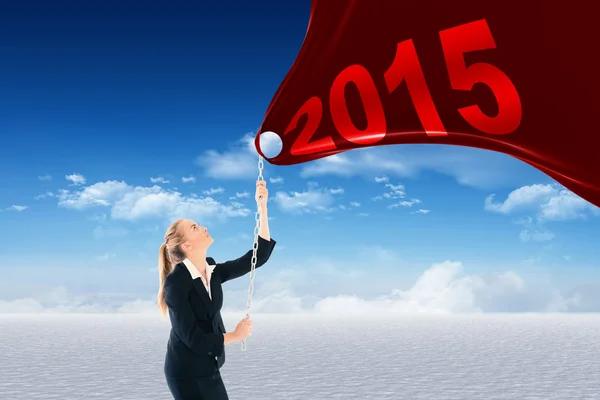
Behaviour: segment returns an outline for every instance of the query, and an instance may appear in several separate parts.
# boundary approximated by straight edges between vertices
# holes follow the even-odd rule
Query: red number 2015
[[[494,94],[498,105],[498,115],[491,117],[484,114],[478,106],[474,105],[458,109],[459,113],[471,126],[484,133],[497,135],[508,134],[516,130],[520,124],[522,116],[522,109],[518,92],[509,78],[498,68],[488,63],[476,63],[466,68],[464,53],[480,50],[497,48],[487,22],[483,19],[441,31],[440,37],[452,89],[457,90],[470,91],[476,83],[482,83],[488,86]],[[387,130],[384,109],[373,79],[367,70],[359,65],[352,65],[343,70],[335,79],[330,90],[329,98],[331,117],[336,128],[342,137],[355,144],[371,145],[383,139]],[[426,82],[413,41],[409,39],[398,43],[394,60],[384,75],[388,92],[392,93],[404,80],[424,130],[428,136],[448,135],[438,113]],[[301,107],[290,122],[284,133],[288,133],[296,127],[299,119],[303,115],[308,114],[308,121],[291,148],[291,155],[300,155],[337,149],[332,137],[323,138],[317,141],[310,142],[321,121],[323,109],[322,101],[314,95]],[[353,82],[357,87],[367,118],[367,128],[363,131],[358,130],[352,122],[345,102],[344,91],[348,82]]]

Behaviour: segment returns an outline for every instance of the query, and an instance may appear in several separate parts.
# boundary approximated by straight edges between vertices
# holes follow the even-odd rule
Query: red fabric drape
[[[260,155],[259,135],[270,130],[282,137],[283,149],[279,156],[266,160],[276,165],[298,164],[356,148],[383,145],[429,143],[467,146],[505,153],[532,165],[596,206],[600,206],[600,143],[597,120],[600,59],[597,55],[598,23],[592,1],[576,0],[567,3],[536,0],[452,0],[313,0],[310,19],[305,39],[295,62],[273,98],[255,142]]]

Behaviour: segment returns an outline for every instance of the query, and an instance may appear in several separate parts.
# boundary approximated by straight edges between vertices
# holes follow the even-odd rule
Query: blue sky
[[[128,6],[105,2],[55,2],[53,10],[43,5],[3,5],[0,11],[0,138],[0,187],[0,273],[0,312],[75,311],[114,311],[153,312],[157,282],[157,252],[167,225],[178,217],[192,218],[207,226],[216,239],[210,254],[217,260],[233,259],[251,248],[255,206],[252,193],[257,174],[257,154],[251,142],[273,95],[297,55],[306,30],[311,2],[224,3],[201,6],[175,2]],[[271,234],[279,242],[270,262],[258,271],[253,306],[257,312],[490,311],[600,311],[599,210],[533,168],[502,154],[467,148],[431,145],[402,145],[357,150],[300,165],[280,167],[264,163],[270,195]],[[226,305],[231,311],[244,308],[249,276],[226,286]]]

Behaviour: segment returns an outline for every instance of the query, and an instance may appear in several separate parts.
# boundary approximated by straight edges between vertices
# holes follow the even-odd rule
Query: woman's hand
[[[234,332],[236,336],[240,341],[252,335],[252,321],[248,319],[244,318],[238,324]]]
[[[256,190],[255,199],[257,202],[262,201],[262,206],[266,206],[268,199],[268,190],[266,187],[266,181],[264,180],[257,180],[256,185]],[[262,196],[262,200],[258,199]]]

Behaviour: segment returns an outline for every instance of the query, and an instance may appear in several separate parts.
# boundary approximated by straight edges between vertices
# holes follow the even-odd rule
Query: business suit
[[[224,338],[225,328],[220,312],[223,302],[222,283],[241,277],[251,271],[252,249],[238,259],[217,264],[211,256],[206,258],[207,263],[215,266],[210,279],[211,299],[201,279],[194,279],[183,263],[176,264],[172,272],[166,277],[164,285],[164,294],[171,322],[171,327],[165,359],[164,371],[170,390],[176,400],[198,399],[223,400],[228,399],[219,371],[225,361]],[[256,268],[264,265],[269,258],[276,243],[273,239],[268,241],[259,236],[258,240]]]

